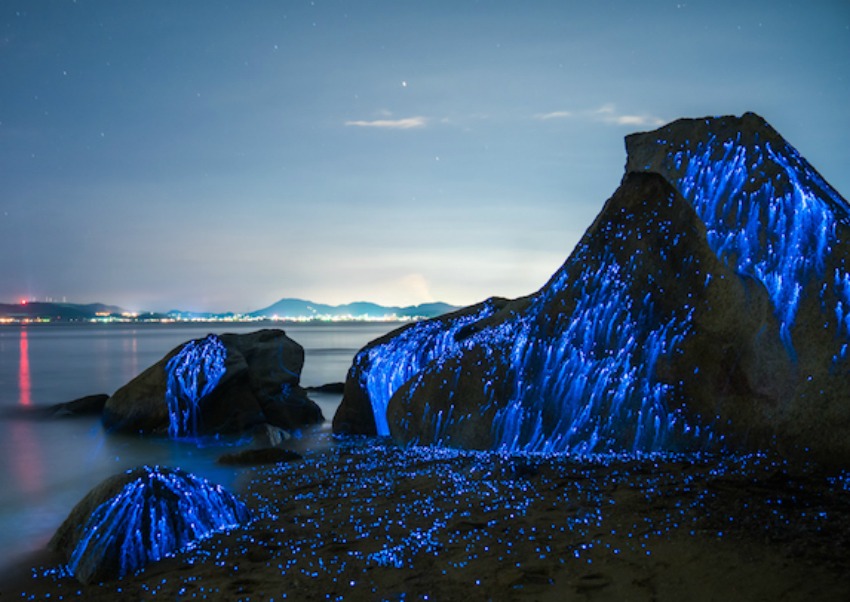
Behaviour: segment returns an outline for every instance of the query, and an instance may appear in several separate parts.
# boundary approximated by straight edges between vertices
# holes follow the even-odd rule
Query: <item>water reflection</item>
[[[231,450],[218,447],[203,448],[162,439],[104,434],[98,417],[46,420],[33,420],[39,408],[96,392],[113,392],[160,359],[172,349],[190,339],[202,338],[214,330],[244,333],[256,331],[265,325],[144,325],[35,324],[9,326],[0,324],[0,574],[23,554],[30,554],[42,547],[78,501],[105,478],[141,464],[174,465],[235,490],[240,470],[216,464],[217,457]],[[386,333],[394,325],[365,323],[333,325],[289,325],[285,331],[304,347],[307,357],[301,382],[310,385],[342,381],[356,351],[365,343]],[[334,414],[341,395],[310,393],[329,420]],[[301,451],[322,449],[305,429],[302,439],[290,440],[290,446]],[[321,432],[324,440],[330,440],[327,422]]]
[[[13,420],[10,425],[12,445],[14,452],[9,459],[11,464],[12,474],[15,482],[13,486],[25,495],[31,503],[43,492],[45,486],[43,461],[38,438],[35,432],[35,424],[25,420]]]
[[[30,406],[32,401],[31,398],[31,384],[29,360],[28,337],[26,328],[21,328],[20,332],[19,347],[19,367],[18,376],[19,402],[21,406]]]

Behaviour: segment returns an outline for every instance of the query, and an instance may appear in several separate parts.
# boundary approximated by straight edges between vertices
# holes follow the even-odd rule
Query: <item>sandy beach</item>
[[[55,558],[41,558],[42,565],[0,586],[0,598],[22,600],[208,599],[213,600],[729,600],[850,600],[850,473],[791,465],[765,455],[718,457],[687,455],[579,458],[485,453],[398,447],[362,438],[333,443],[329,440],[324,449],[305,453],[304,460],[248,469],[237,489],[256,516],[251,526],[207,539],[195,549],[150,566],[133,577],[86,587],[57,571]]]

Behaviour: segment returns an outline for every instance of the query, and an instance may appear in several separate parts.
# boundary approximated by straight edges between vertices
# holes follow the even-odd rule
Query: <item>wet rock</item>
[[[332,394],[343,393],[344,389],[344,382],[335,382],[333,383],[327,383],[319,386],[311,387],[306,388],[307,391],[325,393]]]
[[[575,452],[778,448],[791,455],[808,451],[822,460],[850,463],[850,353],[850,247],[850,207],[802,157],[758,116],[677,121],[656,131],[628,137],[629,162],[624,180],[560,270],[534,295],[513,301],[495,299],[440,318],[409,325],[369,344],[355,357],[334,423],[335,432],[390,435],[399,442],[524,451]]]
[[[65,417],[93,416],[101,414],[109,396],[106,394],[95,394],[80,398],[67,402],[56,404],[47,409],[47,416],[56,418]]]
[[[245,505],[222,487],[179,469],[143,466],[109,478],[95,488],[78,503],[50,541],[48,547],[64,556],[69,572],[84,584],[115,579],[134,572],[148,564],[172,555],[217,532],[246,524],[250,519],[250,513]]]
[[[253,431],[252,436],[252,447],[257,448],[276,447],[291,438],[292,435],[286,430],[269,424],[258,425]]]
[[[249,466],[254,465],[271,464],[294,461],[302,459],[301,455],[293,451],[275,447],[257,449],[250,449],[223,455],[219,457],[217,461],[219,464]]]
[[[303,348],[279,329],[267,329],[248,334],[231,334],[213,335],[186,343],[176,348],[110,397],[104,408],[103,423],[109,431],[167,434],[175,438],[224,433],[248,433],[257,425],[266,423],[285,429],[293,429],[322,422],[324,418],[319,407],[309,398],[299,382],[304,359]]]

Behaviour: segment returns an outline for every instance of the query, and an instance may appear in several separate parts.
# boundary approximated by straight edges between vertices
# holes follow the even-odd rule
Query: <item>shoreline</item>
[[[581,600],[809,600],[847,600],[850,593],[850,473],[829,473],[812,466],[794,466],[763,455],[715,456],[661,454],[580,459],[563,456],[510,455],[427,448],[402,449],[374,440],[351,438],[305,454],[303,461],[247,469],[237,482],[236,493],[249,504],[256,518],[250,526],[206,539],[196,549],[152,565],[136,575],[90,587],[42,568],[40,577],[1,583],[0,598],[112,600],[117,597],[243,600],[425,600],[556,600],[568,595]]]

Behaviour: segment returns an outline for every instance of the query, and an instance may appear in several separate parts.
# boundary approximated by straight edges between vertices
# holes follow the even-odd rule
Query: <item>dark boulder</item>
[[[265,423],[285,429],[295,429],[324,421],[321,411],[299,384],[304,358],[303,348],[284,334],[283,330],[267,329],[248,334],[210,335],[204,339],[190,341],[178,347],[119,390],[106,403],[103,414],[103,423],[109,431],[168,434],[175,438],[224,433],[243,433]]]
[[[67,402],[56,404],[48,408],[46,413],[50,417],[71,417],[92,416],[101,414],[109,396],[106,394],[93,394]]]
[[[655,132],[628,137],[629,167],[622,183],[560,270],[535,295],[514,301],[493,300],[429,321],[412,324],[369,344],[355,357],[334,423],[335,432],[388,434],[401,443],[420,443],[491,449],[564,452],[743,449],[773,445],[792,453],[809,449],[822,459],[850,462],[850,356],[850,275],[847,270],[850,223],[847,203],[764,121],[750,113],[744,117],[678,121]]]
[[[344,389],[344,382],[334,382],[332,383],[327,383],[322,385],[310,387],[305,388],[307,391],[312,392],[332,394],[339,394],[343,393]]]
[[[143,466],[109,478],[92,490],[77,504],[49,542],[48,547],[64,556],[69,571],[82,583],[99,582],[118,578],[141,569],[146,565],[177,553],[217,532],[246,524],[250,519],[250,513],[244,504],[220,486],[178,469]]]

